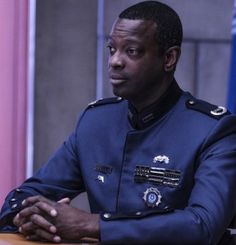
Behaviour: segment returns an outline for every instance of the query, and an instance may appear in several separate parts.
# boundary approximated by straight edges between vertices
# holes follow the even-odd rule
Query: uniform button
[[[10,202],[15,202],[16,200],[16,198],[12,198],[11,197]]]
[[[15,191],[19,193],[23,192],[22,191],[21,189],[17,188]]]
[[[11,207],[12,210],[17,208],[18,205],[17,204],[13,204]]]
[[[139,216],[143,213],[139,211],[134,214],[137,216]]]
[[[187,102],[191,105],[194,105],[195,103],[195,101],[194,100],[190,100]]]
[[[104,218],[109,219],[111,216],[111,214],[109,213],[104,213],[103,216]]]

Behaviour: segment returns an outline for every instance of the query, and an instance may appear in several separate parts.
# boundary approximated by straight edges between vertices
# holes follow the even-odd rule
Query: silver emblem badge
[[[226,113],[227,111],[227,109],[226,108],[222,106],[219,106],[215,109],[210,111],[211,114],[215,116],[220,116]]]
[[[169,162],[169,157],[168,157],[165,155],[157,155],[159,156],[155,156],[153,159],[153,163],[157,163],[158,162],[168,164]]]
[[[105,182],[104,177],[105,176],[99,175],[98,175],[96,179],[97,180],[103,183]]]
[[[158,206],[161,202],[161,200],[162,196],[160,192],[157,188],[151,187],[147,189],[144,193],[144,194],[143,198],[145,202],[148,207],[152,207],[153,208]]]

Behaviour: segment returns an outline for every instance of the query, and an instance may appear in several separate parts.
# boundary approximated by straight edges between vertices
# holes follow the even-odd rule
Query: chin
[[[140,96],[141,95],[136,93],[138,92],[136,90],[131,88],[127,86],[112,86],[112,90],[114,95],[118,97],[120,97],[127,100],[132,100],[132,99]]]
[[[129,96],[126,95],[128,94],[124,92],[113,87],[113,94],[118,97],[120,97],[124,99],[128,99]]]

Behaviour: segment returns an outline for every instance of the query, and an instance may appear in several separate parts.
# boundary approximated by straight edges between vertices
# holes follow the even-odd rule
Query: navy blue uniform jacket
[[[20,209],[20,203],[25,197],[33,195],[42,195],[54,200],[58,200],[64,197],[75,197],[79,192],[87,191],[92,213],[100,213],[101,242],[115,244],[133,243],[178,244],[218,244],[222,238],[235,213],[236,207],[236,117],[226,112],[221,108],[196,99],[189,94],[180,90],[175,82],[167,93],[158,103],[141,113],[137,113],[127,101],[117,98],[109,100],[103,100],[89,106],[81,115],[75,130],[70,136],[42,168],[20,186],[9,194],[2,209],[0,226],[3,231],[14,230],[11,222],[12,218]],[[137,168],[146,166],[147,171],[160,169],[179,173],[180,177],[175,186],[169,185],[167,176],[167,181],[160,181],[154,176],[154,182],[148,175],[137,175]],[[150,190],[154,190],[154,196],[146,197]],[[153,205],[149,205],[153,198],[159,199]],[[136,177],[140,177],[142,181],[137,181]]]

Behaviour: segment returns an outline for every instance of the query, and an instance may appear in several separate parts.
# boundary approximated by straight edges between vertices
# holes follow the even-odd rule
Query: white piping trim
[[[97,50],[96,73],[96,99],[99,99],[103,97],[103,62],[104,54],[103,56],[104,40],[104,0],[98,0],[97,15]]]
[[[28,17],[28,65],[27,63],[28,69],[27,80],[28,84],[27,103],[27,110],[28,108],[27,115],[27,155],[26,172],[26,176],[27,178],[31,177],[33,173],[34,141],[34,86],[35,64],[35,46],[36,12],[36,0],[29,0]]]

